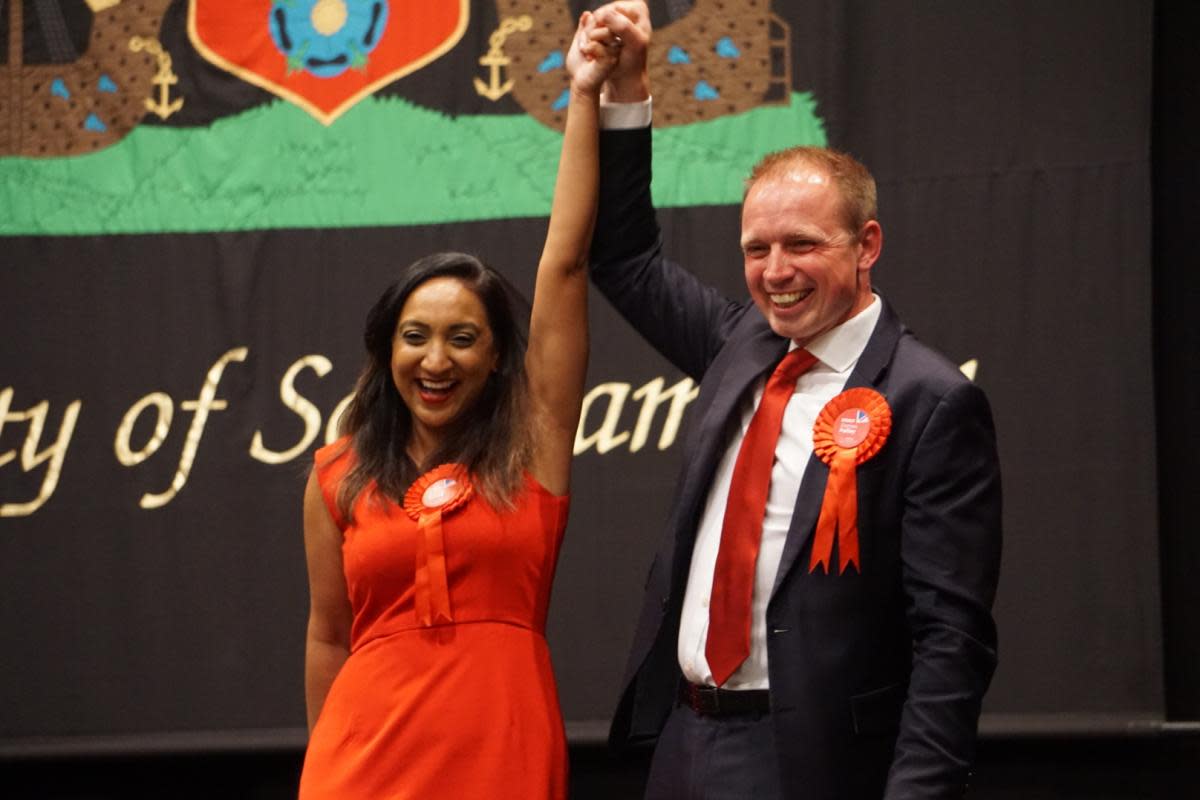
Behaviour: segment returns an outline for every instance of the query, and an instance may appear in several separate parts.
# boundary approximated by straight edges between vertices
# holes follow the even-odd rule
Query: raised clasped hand
[[[567,69],[572,78],[572,86],[575,90],[593,95],[598,94],[618,62],[624,41],[611,30],[598,23],[596,15],[586,10],[581,16],[578,27],[567,56]]]
[[[613,32],[622,42],[617,64],[610,73],[605,93],[611,102],[638,102],[649,98],[650,86],[648,68],[648,52],[652,33],[650,15],[646,3],[641,0],[615,0],[595,10],[597,24]]]

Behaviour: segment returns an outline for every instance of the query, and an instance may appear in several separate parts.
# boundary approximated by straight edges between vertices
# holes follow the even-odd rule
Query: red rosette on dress
[[[891,410],[882,394],[868,388],[854,388],[842,392],[826,404],[818,416],[813,429],[814,452],[830,467],[829,475],[814,536],[810,567],[810,574],[820,566],[829,573],[835,533],[838,541],[839,575],[852,563],[861,574],[857,520],[857,492],[856,467],[874,456],[882,448],[890,432],[892,421]]]
[[[418,523],[418,533],[415,570],[415,609],[418,622],[425,627],[453,621],[450,604],[442,523],[443,518],[464,506],[474,493],[465,466],[451,463],[438,466],[418,478],[405,493],[403,507],[406,513]]]

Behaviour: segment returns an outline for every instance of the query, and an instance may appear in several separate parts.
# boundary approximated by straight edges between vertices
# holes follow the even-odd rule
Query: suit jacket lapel
[[[687,553],[689,560],[698,525],[699,518],[711,486],[712,479],[728,445],[730,428],[740,421],[741,402],[758,378],[774,366],[787,350],[787,342],[771,332],[765,322],[734,349],[726,365],[712,367],[723,371],[713,377],[718,381],[710,405],[706,408],[692,437],[696,449],[684,454],[687,459],[675,525],[677,554]]]
[[[819,457],[813,454],[805,470],[772,591],[772,597],[778,591],[815,529],[830,469]],[[881,297],[882,307],[880,317],[862,354],[847,380],[844,389],[859,387],[875,387],[880,384],[891,361],[897,343],[904,330],[900,320],[888,304]]]
[[[873,387],[878,386],[891,362],[898,341],[905,329],[898,317],[887,302],[881,298],[882,308],[876,327],[845,386],[846,389],[858,387]]]

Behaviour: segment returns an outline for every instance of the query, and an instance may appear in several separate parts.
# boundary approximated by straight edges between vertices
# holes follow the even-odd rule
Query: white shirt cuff
[[[622,130],[648,127],[652,120],[652,98],[648,98],[643,101],[627,103],[608,102],[602,96],[600,106],[600,114],[599,121],[601,130]]]

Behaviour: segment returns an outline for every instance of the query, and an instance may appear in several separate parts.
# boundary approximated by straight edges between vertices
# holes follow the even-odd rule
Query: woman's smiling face
[[[428,455],[441,441],[447,431],[473,407],[498,363],[499,355],[495,347],[485,308],[477,295],[458,278],[440,277],[431,279],[417,287],[406,300],[398,318],[392,343],[391,370],[393,383],[412,416],[413,427],[410,448],[418,461]]]

